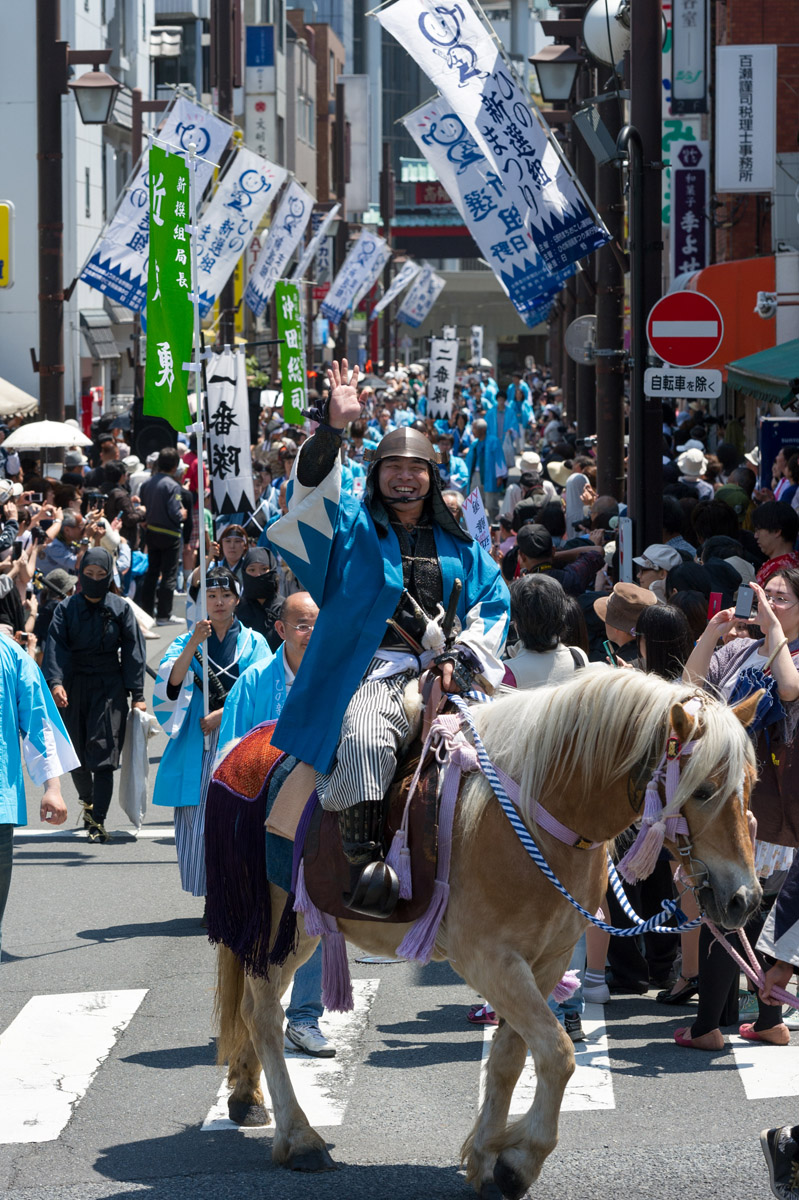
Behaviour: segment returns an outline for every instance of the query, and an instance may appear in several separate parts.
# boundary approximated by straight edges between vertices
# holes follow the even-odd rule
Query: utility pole
[[[391,163],[391,147],[388,141],[382,143],[382,167],[380,177],[380,209],[385,239],[391,247],[391,221],[394,215],[395,205],[395,178]],[[391,358],[391,303],[383,311],[383,370],[389,369]],[[388,258],[383,273],[383,281],[384,293],[391,286],[392,258]]]
[[[66,44],[60,41],[60,0],[37,0],[36,14],[37,64],[38,244],[39,322],[39,359],[37,368],[40,379],[40,407],[43,418],[56,421],[64,421],[63,249],[62,146],[61,87],[59,83],[59,67],[65,75]]]
[[[349,233],[346,209],[346,185],[349,176],[348,165],[348,140],[345,107],[345,97],[346,91],[344,82],[337,82],[336,87],[334,135],[334,177],[337,200],[341,205],[335,241],[335,275],[344,261]],[[347,336],[348,322],[345,314],[338,326],[334,355],[339,361],[347,355]]]
[[[565,418],[568,423],[576,423],[577,415],[576,396],[577,386],[576,379],[577,363],[567,354],[565,346],[565,333],[576,317],[577,290],[576,277],[572,276],[566,283],[562,292],[563,306],[561,317],[561,377],[559,382],[563,392]]]
[[[630,449],[628,493],[632,512],[635,550],[639,555],[647,545],[658,542],[662,534],[662,418],[660,402],[644,397],[643,380],[647,356],[645,326],[646,316],[662,293],[661,173],[661,62],[662,23],[661,0],[649,0],[649,4],[631,4],[631,34],[630,79],[632,136],[627,140],[631,150],[630,204],[639,203],[640,228],[633,244],[631,220],[631,271],[637,276],[639,296],[631,309],[633,356],[631,380]],[[633,195],[633,189],[639,186],[642,194],[637,202]],[[640,153],[640,170],[634,169],[633,162]],[[640,144],[632,149],[637,138]]]
[[[623,499],[624,455],[624,371],[623,358],[624,274],[619,251],[623,236],[624,208],[620,173],[617,165],[613,163],[596,166],[596,201],[598,210],[612,239],[597,252],[596,353],[597,487],[599,494]],[[612,138],[616,141],[621,125],[621,100],[609,99],[602,105],[602,119]],[[603,67],[599,69],[597,92],[602,96],[613,75],[610,68]]]
[[[241,0],[212,0],[211,51],[211,86],[217,88],[217,110],[220,116],[233,123],[234,116],[233,105],[234,88],[242,86],[241,71]],[[220,292],[219,299],[220,319],[218,329],[218,339],[221,345],[234,345],[235,325],[235,289],[232,275]],[[231,146],[221,158],[220,173],[234,150]]]

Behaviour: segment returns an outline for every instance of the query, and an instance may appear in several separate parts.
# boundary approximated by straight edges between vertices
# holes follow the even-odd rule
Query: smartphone
[[[16,561],[21,557],[23,549],[23,543],[20,541],[15,541],[12,548],[11,559],[12,561]]]
[[[32,503],[43,504],[43,494],[34,492],[30,494],[29,502]]]
[[[721,610],[723,605],[723,598],[722,593],[712,592],[709,597],[708,610],[707,616],[709,620]]]
[[[54,521],[54,518],[45,518],[38,521],[38,526],[41,531],[44,532],[50,528]]]
[[[748,620],[752,614],[755,596],[753,589],[748,585],[742,585],[738,590],[735,612],[735,618],[743,620]]]
[[[606,640],[603,643],[603,649],[614,667],[618,667],[618,664],[615,651],[610,641]]]

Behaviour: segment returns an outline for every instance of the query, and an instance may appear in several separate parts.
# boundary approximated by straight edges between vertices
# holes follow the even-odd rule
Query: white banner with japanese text
[[[609,239],[578,187],[575,178],[524,91],[502,58],[498,42],[467,2],[434,6],[424,0],[397,0],[375,14],[380,23],[395,37],[429,78],[488,160],[493,172],[516,192],[511,197],[519,212],[522,233],[532,238],[545,265],[554,272],[592,252]],[[448,131],[442,129],[441,136],[449,143]]]
[[[137,312],[145,306],[149,249],[149,150],[145,149],[138,170],[112,218],[105,228],[81,274],[81,280],[107,295],[112,300]],[[158,135],[159,142],[187,152],[190,143],[195,142],[198,156],[196,178],[197,196],[201,197],[230,138],[231,126],[213,113],[193,103],[183,96],[178,96],[166,114]]]
[[[340,211],[341,205],[337,203],[331,210],[323,214],[314,212],[312,216],[312,228],[313,234],[299,260],[292,276],[292,282],[301,282],[320,251],[321,244],[334,220],[336,220]],[[317,215],[321,217],[320,221],[316,221]]]
[[[270,300],[276,283],[284,275],[289,262],[304,233],[314,205],[313,196],[293,178],[284,191],[263,248],[250,277],[244,296],[245,302],[257,318],[261,316]]]
[[[391,249],[387,242],[383,241],[383,243],[374,259],[369,274],[360,286],[353,299],[352,304],[353,311],[357,308],[364,296],[368,294],[377,281],[391,256]]]
[[[437,275],[429,265],[424,266],[404,298],[397,314],[397,322],[407,324],[417,329],[427,316],[444,287],[446,282],[441,276]]]
[[[409,259],[393,279],[390,286],[372,309],[370,316],[370,321],[374,320],[411,282],[418,274],[421,269],[420,265]]]
[[[473,325],[470,329],[470,361],[479,367],[483,355],[484,329],[483,325]]]
[[[254,508],[254,495],[250,446],[250,425],[245,356],[244,352],[227,349],[210,360],[207,370],[208,390],[209,469],[215,511],[219,514],[250,513]]]
[[[375,262],[380,262],[381,249],[385,244],[384,240],[364,229],[346,257],[320,307],[321,314],[333,323],[338,324],[351,305],[355,296],[364,283],[369,278]]]
[[[525,229],[521,212],[506,184],[495,171],[465,128],[462,121],[441,97],[436,97],[403,119],[404,125],[435,172],[467,226],[481,253],[525,323],[534,325],[548,309],[553,297],[575,270],[572,264],[553,274],[542,260]]]
[[[490,554],[491,546],[491,537],[490,526],[479,489],[475,488],[466,499],[463,506],[465,524],[468,531],[486,552]]]
[[[456,379],[459,344],[457,338],[438,338],[432,337],[430,345],[430,359],[427,392],[427,404],[426,415],[436,420],[445,419],[449,416],[453,405],[454,386]]]
[[[236,263],[248,245],[268,207],[275,198],[287,175],[287,170],[242,147],[231,161],[199,223],[198,232],[198,276],[201,316],[205,317],[235,268]]]
[[[721,45],[716,47],[715,112],[716,155],[714,184],[716,192],[772,192],[776,185],[776,127],[777,45]]]

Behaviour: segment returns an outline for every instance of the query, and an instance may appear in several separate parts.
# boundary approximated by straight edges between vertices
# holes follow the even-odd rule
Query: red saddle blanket
[[[400,899],[393,914],[386,920],[390,923],[411,923],[426,912],[432,896],[436,873],[438,842],[437,765],[431,753],[423,769],[410,808],[408,826],[408,845],[410,850],[413,894],[410,900]],[[337,813],[324,811],[321,806],[316,809],[306,836],[303,861],[306,887],[310,897],[321,911],[335,917],[350,920],[373,920],[344,907],[342,896],[350,889],[351,867],[344,857]],[[388,851],[395,833],[401,824],[410,783],[417,767],[421,748],[417,745],[416,754],[401,764],[387,797],[388,812],[383,850]]]

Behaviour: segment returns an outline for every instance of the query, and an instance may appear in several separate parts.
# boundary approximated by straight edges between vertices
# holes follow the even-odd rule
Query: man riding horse
[[[434,448],[422,433],[404,426],[386,435],[374,453],[362,503],[341,490],[340,443],[345,427],[362,413],[357,393],[358,366],[349,379],[347,359],[329,369],[330,397],[324,420],[301,448],[287,489],[288,513],[270,528],[270,538],[320,608],[315,632],[276,728],[274,744],[314,767],[321,806],[338,813],[345,854],[352,868],[347,907],[373,917],[389,916],[398,899],[398,879],[382,854],[383,799],[395,772],[398,752],[410,728],[403,697],[408,682],[428,666],[440,675],[444,690],[467,691],[478,676],[494,687],[503,679],[499,659],[509,624],[509,595],[497,565],[459,525],[443,501]]]

